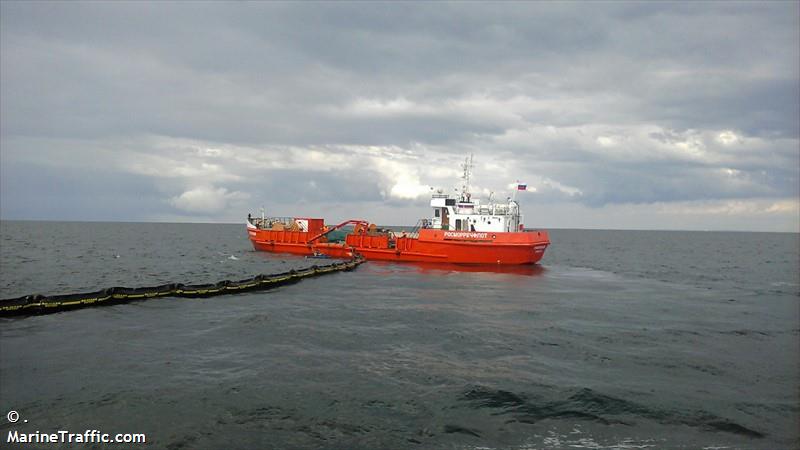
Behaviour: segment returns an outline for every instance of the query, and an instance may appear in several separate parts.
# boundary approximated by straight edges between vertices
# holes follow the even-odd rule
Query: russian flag
[[[517,186],[517,190],[523,191],[527,190],[527,184],[525,183],[518,183]]]

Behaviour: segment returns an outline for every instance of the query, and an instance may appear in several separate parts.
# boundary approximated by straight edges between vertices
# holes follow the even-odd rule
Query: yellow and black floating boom
[[[93,292],[46,296],[38,294],[0,300],[0,317],[36,315],[45,314],[86,307],[117,304],[162,297],[207,297],[274,288],[283,285],[297,282],[305,278],[343,271],[351,271],[364,261],[360,256],[351,260],[320,266],[316,265],[303,269],[274,274],[263,274],[250,278],[236,281],[226,280],[211,284],[186,285],[177,283],[142,288],[113,287]]]

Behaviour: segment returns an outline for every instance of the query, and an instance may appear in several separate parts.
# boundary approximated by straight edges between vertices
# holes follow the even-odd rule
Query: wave
[[[765,434],[706,411],[698,410],[686,412],[654,408],[627,400],[602,394],[588,388],[582,388],[572,392],[566,399],[547,401],[532,395],[490,388],[485,386],[472,386],[462,392],[460,400],[475,409],[485,408],[498,410],[494,415],[507,415],[511,417],[506,423],[516,422],[532,424],[543,420],[568,418],[589,421],[608,425],[612,424],[633,425],[632,419],[641,418],[652,420],[662,424],[685,425],[711,431],[725,432],[755,438],[764,438]]]

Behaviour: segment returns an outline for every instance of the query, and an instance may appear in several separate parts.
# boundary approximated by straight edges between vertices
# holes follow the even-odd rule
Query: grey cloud
[[[260,172],[257,177],[231,185],[236,189],[254,192],[254,196],[262,202],[280,205],[288,210],[294,205],[298,206],[306,203],[329,202],[355,202],[382,201],[380,178],[370,171],[358,170],[338,170],[331,172],[324,172],[304,170],[276,170]]]
[[[162,193],[148,180],[128,174],[103,170],[74,170],[21,163],[10,167],[4,164],[0,173],[0,201],[4,218],[47,220],[95,220],[136,221],[147,220],[150,216],[169,213],[172,209],[166,202]]]
[[[764,170],[709,167],[693,164],[663,163],[656,166],[639,163],[608,165],[601,160],[587,160],[584,166],[570,165],[552,168],[548,173],[550,177],[581,190],[581,194],[576,200],[594,207],[623,203],[646,203],[721,199],[792,198],[798,189],[797,170],[790,168]],[[564,194],[544,196],[553,202],[563,200]]]
[[[581,190],[583,196],[568,195],[556,188],[540,191],[535,198],[555,202],[582,202],[590,205],[762,197],[797,198],[800,105],[798,3],[373,3],[4,3],[0,4],[0,132],[4,145],[4,217],[22,214],[27,193],[13,186],[34,175],[87,156],[76,142],[100,142],[121,159],[164,153],[165,160],[179,163],[186,155],[146,142],[132,148],[143,137],[189,139],[209,145],[244,146],[269,153],[277,147],[323,149],[331,155],[359,160],[342,146],[382,146],[412,153],[421,169],[430,161],[453,163],[452,155],[475,151],[483,161],[506,160],[508,170],[486,184],[495,188],[520,175],[535,174]],[[292,198],[302,201],[401,202],[385,195],[387,174],[350,167],[329,169],[250,170],[245,164],[225,168],[244,180],[215,180],[212,186],[259,197],[259,191],[274,193],[276,201]],[[657,154],[647,146],[622,149],[637,156],[626,161],[620,148],[592,148],[586,138],[548,138],[542,134],[524,135],[529,129],[594,130],[603,127],[630,134],[646,126],[674,132],[682,139],[688,133],[730,130],[745,138],[758,137],[763,143],[726,156],[693,162],[678,154]],[[166,179],[139,175],[120,185],[121,197],[150,182],[153,215],[169,214],[170,200],[196,185],[195,179]],[[8,140],[23,137],[51,139],[52,147],[37,150],[49,163],[35,164]],[[379,105],[376,110],[354,115],[348,110],[364,101]],[[397,112],[382,106],[394,101],[408,102],[409,109]],[[737,170],[736,177],[723,177],[725,169]],[[117,167],[121,179],[133,175]]]
[[[548,95],[584,92],[591,97],[603,91],[639,96],[640,106],[619,118],[660,121],[671,127],[718,126],[720,116],[740,119],[730,126],[757,132],[765,128],[796,136],[796,126],[783,118],[798,94],[785,84],[798,77],[795,67],[762,80],[744,80],[735,71],[780,65],[776,60],[797,58],[786,49],[791,32],[780,34],[772,26],[755,30],[743,25],[786,22],[785,8],[773,7],[716,10],[712,8],[634,8],[640,21],[614,18],[629,8],[582,5],[514,5],[504,8],[486,5],[427,5],[416,9],[397,4],[317,4],[292,7],[276,4],[202,5],[191,9],[180,4],[121,5],[53,4],[27,6],[4,4],[4,51],[20,69],[4,64],[4,77],[11,83],[54,95],[35,96],[3,92],[14,111],[33,109],[31,116],[53,116],[59,134],[97,124],[90,132],[112,129],[117,133],[146,131],[160,134],[246,142],[351,142],[388,136],[379,128],[375,134],[359,126],[343,139],[341,131],[350,125],[327,117],[323,120],[309,108],[320,103],[340,105],[356,97],[435,99],[440,86],[450,84],[450,97],[500,89]],[[445,123],[435,135],[410,125],[405,136],[391,140],[401,145],[411,140],[440,142],[449,129]],[[648,70],[654,67],[697,74],[653,85]],[[734,70],[710,86],[705,70],[709,68]],[[30,120],[7,123],[11,134]],[[595,112],[593,117],[576,116],[576,122],[600,119]],[[297,124],[305,121],[318,125],[299,130]],[[468,124],[476,134],[487,132],[475,124]],[[784,86],[771,89],[785,95],[768,92],[776,80]],[[59,72],[61,82],[48,75]],[[544,78],[548,86],[536,86]],[[462,136],[455,128],[453,138]]]

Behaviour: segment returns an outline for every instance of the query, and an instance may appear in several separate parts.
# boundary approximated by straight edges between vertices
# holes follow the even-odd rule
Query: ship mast
[[[461,165],[463,170],[462,180],[463,180],[461,196],[461,201],[467,202],[470,201],[469,183],[470,181],[471,171],[473,167],[473,154],[471,153],[469,157],[465,158],[465,162]]]

